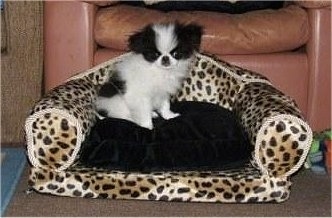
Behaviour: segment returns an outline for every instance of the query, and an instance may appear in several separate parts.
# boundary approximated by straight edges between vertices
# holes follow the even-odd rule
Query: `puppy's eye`
[[[154,60],[158,59],[158,57],[162,54],[158,51],[150,51],[149,53],[152,59],[153,58]]]
[[[172,51],[171,54],[175,59],[180,59],[182,55],[181,54],[181,53],[176,50],[174,51]]]
[[[154,52],[155,57],[158,58],[161,54],[161,53],[157,51],[158,52]]]
[[[157,51],[152,51],[150,50],[145,52],[144,51],[143,55],[147,61],[152,62],[158,59],[158,58],[161,54],[161,53]]]

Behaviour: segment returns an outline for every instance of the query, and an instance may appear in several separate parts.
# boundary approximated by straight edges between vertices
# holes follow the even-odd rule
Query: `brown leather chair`
[[[94,66],[106,60],[126,52],[126,41],[129,34],[139,29],[148,23],[175,20],[183,22],[196,22],[204,26],[205,31],[202,42],[202,52],[213,54],[233,64],[256,71],[268,77],[274,85],[286,94],[294,98],[313,130],[321,130],[331,126],[331,25],[330,17],[332,8],[324,2],[297,2],[277,10],[264,10],[248,12],[244,14],[230,14],[211,12],[173,12],[165,13],[149,9],[120,5],[113,2],[93,2],[71,1],[66,2],[46,1],[44,9],[45,53],[45,90],[49,90],[62,83],[69,77]]]

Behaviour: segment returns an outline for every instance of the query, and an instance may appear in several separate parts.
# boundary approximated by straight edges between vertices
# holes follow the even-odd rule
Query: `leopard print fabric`
[[[269,83],[269,81],[264,77],[254,72],[235,66],[233,66],[226,62],[219,60],[216,57],[202,56],[198,54],[194,66],[190,72],[190,76],[184,81],[182,88],[178,93],[176,97],[177,101],[200,101],[218,104],[222,107],[233,111],[233,105],[239,91],[247,82],[256,81]]]
[[[267,176],[262,176],[259,171],[249,166],[243,169],[231,170],[220,172],[165,172],[143,173],[134,173],[111,171],[106,171],[102,169],[92,169],[76,167],[60,172],[49,171],[33,168],[30,176],[29,185],[39,192],[63,196],[93,198],[126,199],[147,200],[172,201],[199,202],[249,203],[260,202],[282,202],[289,198],[290,190],[289,192],[290,181],[286,178],[281,179]]]
[[[144,174],[107,171],[100,169],[88,169],[77,164],[81,144],[95,122],[96,112],[94,104],[100,86],[108,81],[113,72],[112,67],[116,61],[121,60],[121,56],[104,63],[71,78],[64,84],[54,89],[36,104],[26,122],[26,130],[28,155],[31,165],[30,186],[39,192],[57,195],[102,198],[136,199],[177,201],[226,202],[252,202],[285,201],[289,196],[289,176],[297,170],[303,163],[310,146],[312,135],[310,127],[304,122],[300,112],[293,100],[272,86],[266,78],[256,73],[203,54],[196,54],[189,76],[184,82],[182,89],[173,98],[180,101],[203,101],[217,104],[234,112],[247,132],[254,150],[251,165],[244,169],[237,169],[225,172],[169,172]]]
[[[47,168],[58,170],[63,170],[69,167],[75,160],[81,144],[96,120],[94,103],[96,99],[98,91],[101,85],[106,82],[112,73],[111,64],[107,63],[104,66],[95,68],[85,73],[86,76],[75,78],[75,76],[69,81],[63,85],[61,85],[52,90],[37,103],[30,113],[30,117],[26,120],[26,135],[30,162],[36,167]]]
[[[288,175],[292,173],[294,168],[298,169],[302,161],[301,157],[307,156],[308,146],[311,142],[312,134],[310,130],[308,132],[308,126],[304,127],[301,113],[293,100],[269,84],[259,83],[250,83],[245,85],[238,95],[237,101],[234,105],[234,110],[240,119],[242,125],[250,135],[251,142],[260,152],[253,155],[253,163],[260,163],[259,169],[274,176]],[[282,114],[283,119],[276,118]],[[270,121],[266,120],[270,118],[275,118]],[[260,139],[256,139],[259,135]]]

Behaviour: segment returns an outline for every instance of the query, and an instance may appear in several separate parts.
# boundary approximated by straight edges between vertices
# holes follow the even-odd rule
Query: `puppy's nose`
[[[170,60],[168,56],[163,56],[161,60],[162,65],[165,66],[169,66],[170,64]]]

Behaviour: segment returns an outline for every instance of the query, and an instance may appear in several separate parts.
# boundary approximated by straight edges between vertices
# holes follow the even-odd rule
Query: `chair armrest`
[[[91,68],[93,65],[93,55],[96,46],[93,39],[93,27],[95,10],[97,6],[88,3],[77,1],[44,1],[44,45],[45,57],[44,55],[45,90],[48,91],[60,84],[71,76],[81,71]]]
[[[326,8],[331,6],[331,1],[321,0],[309,0],[311,1],[305,0],[295,0],[294,3],[302,7],[310,9],[319,8]]]
[[[315,8],[307,9],[311,28],[311,36],[309,41],[306,46],[309,64],[309,78],[308,101],[307,118],[312,128],[318,131],[331,127],[330,125],[331,117],[331,48],[331,7],[325,7],[316,9]]]

